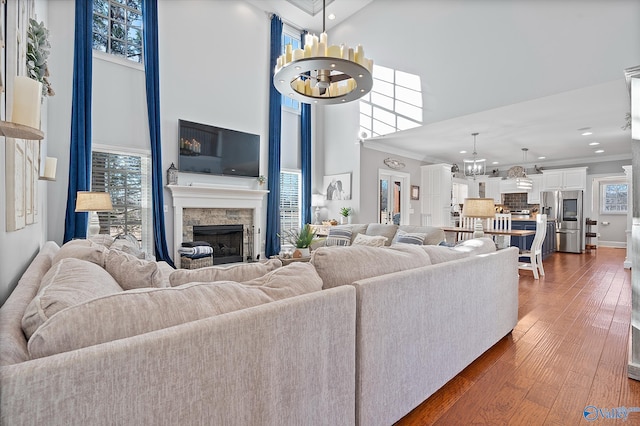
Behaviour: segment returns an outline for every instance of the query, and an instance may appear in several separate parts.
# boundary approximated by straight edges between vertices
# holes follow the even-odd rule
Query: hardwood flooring
[[[602,418],[604,414],[620,407],[640,407],[640,382],[628,379],[626,373],[631,310],[631,272],[623,268],[625,249],[601,248],[585,254],[555,253],[543,263],[547,275],[535,281],[530,271],[520,271],[519,288],[519,320],[512,333],[500,341],[428,399],[396,424],[400,426],[429,425],[560,425],[621,423],[621,419]],[[624,424],[640,426],[640,412],[630,412]],[[587,406],[604,409],[589,416],[597,421],[587,421],[583,413]]]

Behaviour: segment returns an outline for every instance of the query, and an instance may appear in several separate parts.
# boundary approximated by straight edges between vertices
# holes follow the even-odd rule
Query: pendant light
[[[474,140],[474,149],[472,154],[473,158],[463,160],[464,164],[464,172],[465,176],[469,177],[473,177],[474,181],[476,178],[476,176],[484,175],[486,167],[486,159],[478,159],[476,148],[476,138],[479,133],[472,133]]]
[[[304,49],[293,49],[289,43],[285,48],[285,53],[278,58],[274,73],[273,82],[274,86],[279,92],[288,97],[303,103],[314,104],[337,104],[357,100],[369,92],[373,84],[372,72],[373,66],[373,60],[365,57],[364,49],[360,44],[354,49],[344,45],[329,45],[327,35],[325,31],[325,0],[323,0],[323,31],[320,36],[308,34],[305,37]]]

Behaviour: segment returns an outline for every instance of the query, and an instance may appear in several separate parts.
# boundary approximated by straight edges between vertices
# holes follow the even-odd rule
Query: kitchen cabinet
[[[584,190],[586,187],[586,173],[587,167],[579,167],[579,168],[545,170],[543,170],[543,186],[542,191],[553,190]]]
[[[548,257],[556,251],[556,227],[554,221],[548,221],[546,233],[542,248],[542,256],[543,260]],[[532,219],[533,220],[512,220],[512,230],[536,230],[536,221]],[[530,235],[525,238],[524,246],[522,244],[519,237],[511,237],[511,245],[517,247],[521,250],[530,250],[535,235]]]
[[[463,204],[465,198],[469,198],[469,187],[467,183],[458,182],[455,178],[452,184],[452,189],[451,204]]]
[[[531,179],[533,182],[532,190],[528,191],[527,200],[527,204],[540,204],[541,200],[540,194],[542,190],[542,180],[543,176],[540,174],[535,175],[527,175],[527,177]]]
[[[488,178],[485,184],[485,198],[493,198],[495,204],[502,204],[501,188],[501,184],[502,178]]]
[[[452,177],[450,164],[436,164],[434,165],[421,166],[422,216],[422,224],[433,226],[449,226],[451,215]]]

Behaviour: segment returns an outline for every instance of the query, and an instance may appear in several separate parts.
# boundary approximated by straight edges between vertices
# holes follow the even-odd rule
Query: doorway
[[[389,224],[404,225],[409,224],[409,195],[410,176],[408,173],[396,172],[390,172],[386,170],[380,169],[378,179],[379,183],[378,187],[379,191],[378,204],[378,222],[382,224]]]

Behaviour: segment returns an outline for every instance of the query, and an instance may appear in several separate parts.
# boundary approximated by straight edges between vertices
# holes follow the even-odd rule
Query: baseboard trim
[[[626,242],[610,241],[606,241],[598,240],[598,247],[602,247],[621,248],[626,248],[627,246]]]

